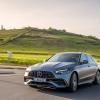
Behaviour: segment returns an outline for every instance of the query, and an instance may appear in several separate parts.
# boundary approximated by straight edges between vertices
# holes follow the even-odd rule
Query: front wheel
[[[100,84],[100,71],[97,71],[94,83],[96,84]]]
[[[76,73],[73,73],[70,80],[70,87],[69,88],[71,92],[73,92],[77,91],[78,83],[78,79]]]

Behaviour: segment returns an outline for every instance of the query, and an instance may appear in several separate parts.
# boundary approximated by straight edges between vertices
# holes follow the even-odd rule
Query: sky
[[[0,0],[0,25],[2,25],[6,28],[20,28],[28,26],[40,28],[48,28],[50,27],[60,29],[66,29],[67,31],[79,34],[90,35],[92,35],[100,38],[100,0]]]

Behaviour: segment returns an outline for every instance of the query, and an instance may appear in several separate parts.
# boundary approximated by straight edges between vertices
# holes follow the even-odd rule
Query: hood
[[[32,70],[36,70],[47,71],[55,71],[57,69],[65,66],[67,68],[69,66],[71,66],[75,64],[76,63],[68,62],[43,62],[45,63],[36,64],[32,66],[31,67]]]

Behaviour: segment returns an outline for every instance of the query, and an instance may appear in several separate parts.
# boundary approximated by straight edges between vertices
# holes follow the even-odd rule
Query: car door
[[[77,69],[79,77],[79,81],[80,85],[82,83],[84,83],[91,80],[90,78],[91,70],[90,72],[91,68],[89,67],[88,58],[86,54],[81,54],[80,61],[80,63]]]
[[[87,55],[88,59],[89,63],[88,61],[89,65],[89,75],[92,80],[94,79],[98,68],[96,61],[91,57],[93,56]]]

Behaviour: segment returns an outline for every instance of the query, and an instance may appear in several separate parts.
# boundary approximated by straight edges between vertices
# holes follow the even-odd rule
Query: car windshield
[[[80,54],[74,54],[68,53],[66,54],[57,54],[48,59],[47,63],[48,62],[78,62],[80,57]]]

